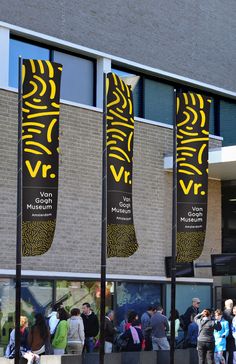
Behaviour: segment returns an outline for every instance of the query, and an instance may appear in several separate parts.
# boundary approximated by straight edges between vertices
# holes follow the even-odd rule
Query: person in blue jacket
[[[220,309],[216,309],[215,312],[215,318],[221,325],[221,329],[220,331],[214,330],[215,344],[215,355],[214,353],[215,364],[226,364],[225,359],[223,355],[226,350],[226,339],[229,334],[229,325],[228,321],[224,319],[222,311]]]

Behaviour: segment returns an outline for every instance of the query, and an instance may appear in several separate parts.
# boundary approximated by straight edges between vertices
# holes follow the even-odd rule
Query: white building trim
[[[39,271],[27,270],[22,270],[22,278],[35,278],[33,279],[42,278],[48,278],[49,280],[53,278],[60,279],[80,279],[78,280],[85,279],[100,279],[100,274],[96,273],[88,273],[66,272]],[[140,282],[145,281],[153,282],[170,283],[170,278],[166,278],[165,276],[141,276],[137,275],[107,274],[107,280],[135,281]],[[176,278],[177,282],[185,283],[213,283],[213,279],[205,278],[182,277],[180,278]],[[0,277],[15,277],[15,269],[0,269]]]

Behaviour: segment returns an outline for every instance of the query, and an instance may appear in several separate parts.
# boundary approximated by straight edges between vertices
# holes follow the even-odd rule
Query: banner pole
[[[173,175],[172,206],[172,248],[171,271],[171,326],[170,349],[170,364],[174,364],[175,360],[174,361],[175,343],[175,317],[176,295],[176,243],[177,221],[177,153],[176,155],[177,149],[177,136],[176,113],[176,89],[174,89],[174,94],[173,117]]]
[[[107,126],[107,122],[106,118],[107,114],[106,81],[106,73],[104,73],[103,86],[103,126],[102,130],[103,136],[103,152],[102,156],[103,160],[102,163],[102,220],[101,243],[101,289],[100,312],[100,336],[99,359],[99,364],[104,364],[104,358],[105,350],[104,352],[105,340],[105,316],[106,294],[106,267],[107,245],[107,143],[106,139],[107,131],[106,133]]]
[[[18,148],[17,171],[17,220],[16,243],[16,272],[15,295],[15,364],[19,364],[20,360],[20,325],[21,303],[21,258],[22,236],[22,59],[20,55],[18,62]]]

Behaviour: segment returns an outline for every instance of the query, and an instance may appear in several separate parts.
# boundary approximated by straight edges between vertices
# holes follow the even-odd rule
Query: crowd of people
[[[46,318],[40,313],[35,313],[35,322],[29,330],[28,324],[28,320],[26,316],[20,316],[20,353],[28,362],[28,364],[39,364],[41,355],[48,355],[52,354],[56,355],[71,354],[81,354],[84,349],[88,352],[92,352],[94,348],[95,337],[98,335],[99,329],[99,324],[98,319],[94,312],[91,309],[90,304],[86,302],[82,307],[83,313],[80,314],[80,308],[74,308],[68,313],[64,307],[55,305],[52,310],[51,314]],[[5,354],[6,357],[11,358],[15,358],[15,328],[11,332],[9,342]]]
[[[82,314],[79,308],[72,308],[70,314],[62,307],[54,306],[51,313],[46,319],[41,313],[35,314],[35,323],[28,329],[28,319],[24,316],[20,317],[20,347],[21,355],[28,360],[28,364],[39,363],[41,355],[48,354],[61,355],[66,354],[82,354],[82,352],[93,352],[99,343],[97,338],[99,331],[99,322],[89,303],[82,304]],[[200,312],[199,308],[200,304],[200,298],[193,298],[191,305],[182,316],[176,309],[174,314],[175,324],[175,340],[176,348],[197,348],[199,364],[236,364],[236,307],[231,299],[225,301],[225,307],[223,311],[219,309],[214,310],[206,308]],[[114,323],[114,311],[110,310],[106,313],[104,339],[105,337],[105,354],[114,351],[144,351],[170,350],[170,337],[171,317],[165,316],[161,305],[150,305],[140,318],[136,312],[132,310],[127,313],[125,318],[117,328]],[[6,357],[11,358],[15,356],[15,330],[12,330],[6,352]]]

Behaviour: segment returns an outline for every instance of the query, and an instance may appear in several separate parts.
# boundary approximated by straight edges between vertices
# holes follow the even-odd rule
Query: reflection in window
[[[196,284],[190,283],[192,284],[176,284],[176,303],[175,307],[180,312],[178,313],[183,314],[189,306],[191,306],[193,297],[199,297],[201,302],[200,310],[206,307],[212,307],[212,286],[208,284]],[[171,285],[167,283],[166,290],[166,314],[169,318],[171,306]]]
[[[61,97],[62,99],[80,103],[88,105],[94,105],[94,91],[95,87],[94,82],[94,61],[87,59],[82,58],[65,53],[56,51],[54,51],[54,61],[62,64],[63,68],[61,84]]]
[[[145,78],[144,83],[144,116],[146,119],[153,120],[163,123],[169,124],[173,124],[173,86],[160,82],[151,79]]]
[[[9,336],[11,331],[14,327],[15,313],[15,287],[14,283],[12,279],[4,278],[0,278],[0,356],[4,356],[4,352],[9,340]]]
[[[139,76],[129,72],[118,70],[114,68],[113,67],[111,71],[118,75],[127,85],[131,85],[132,90],[133,98],[134,116],[141,117],[142,117],[142,78]]]
[[[91,306],[94,312],[99,316],[100,306],[100,298],[101,294],[100,289],[100,282],[88,281],[83,282],[73,281],[68,281],[65,280],[61,281],[57,281],[56,286],[56,302],[64,305],[68,312],[75,307],[82,309],[82,304],[87,301]],[[113,306],[114,282],[106,282],[106,310],[112,308]]]
[[[133,310],[137,312],[140,318],[142,314],[146,311],[148,306],[151,304],[156,305],[161,302],[161,289],[159,284],[151,283],[144,283],[122,282],[117,282],[117,288],[116,317],[119,325],[125,318],[128,311]]]
[[[236,144],[236,130],[235,126],[236,122],[236,104],[235,102],[225,101],[220,101],[220,136],[223,137],[223,146],[227,146],[234,145]]]
[[[33,323],[34,313],[39,312],[46,314],[52,303],[52,282],[41,280],[30,280],[26,281],[22,281],[21,298],[21,314],[27,316],[30,325]],[[0,281],[0,356],[2,356],[9,340],[10,333],[14,326],[15,318],[15,284],[13,279],[7,279],[1,278]]]
[[[37,280],[29,280],[25,281],[22,281],[21,295],[22,301],[21,311],[23,315],[28,316],[29,324],[33,323],[34,317],[34,313],[41,313],[47,316],[47,315],[51,308],[52,302],[52,290],[53,284],[51,281]]]
[[[9,86],[14,87],[18,87],[18,57],[21,56],[23,60],[24,59],[34,59],[49,60],[50,52],[49,54],[49,49],[43,47],[18,40],[14,39],[10,39],[10,53],[9,58],[10,62],[9,66],[10,70],[9,75]]]

